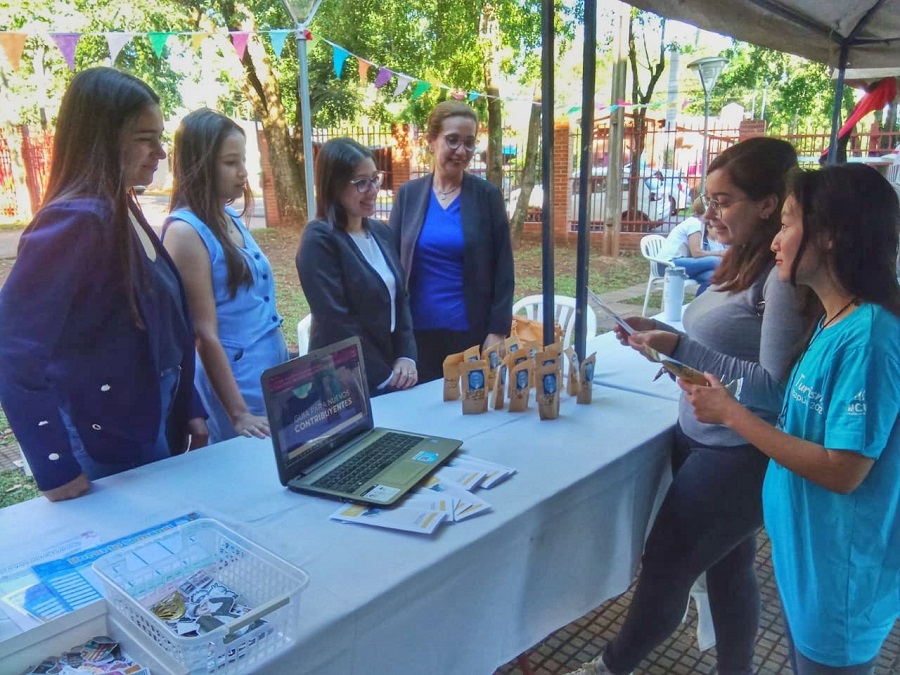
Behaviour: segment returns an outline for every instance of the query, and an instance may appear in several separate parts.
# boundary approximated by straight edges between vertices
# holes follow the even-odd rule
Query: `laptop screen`
[[[296,359],[290,368],[269,378],[267,382],[267,406],[273,435],[277,434],[281,468],[290,476],[298,475],[302,468],[314,463],[352,436],[372,428],[372,423],[360,360],[361,356],[357,340],[335,349],[326,348]]]

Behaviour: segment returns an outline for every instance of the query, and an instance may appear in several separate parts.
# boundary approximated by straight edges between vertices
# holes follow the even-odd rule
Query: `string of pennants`
[[[79,40],[85,36],[103,36],[107,40],[111,64],[115,61],[122,49],[135,37],[146,37],[157,57],[162,58],[164,48],[171,37],[190,37],[192,48],[197,52],[207,38],[228,37],[239,59],[243,60],[249,38],[254,35],[268,34],[275,57],[280,59],[288,36],[296,33],[295,29],[272,29],[259,31],[197,32],[180,32],[176,31],[158,32],[50,32],[46,34],[59,50],[70,70],[75,71],[75,53]],[[380,90],[396,76],[396,82],[392,96],[397,97],[412,88],[411,101],[416,99],[432,88],[447,90],[452,98],[474,102],[480,98],[493,98],[505,101],[528,100],[515,97],[498,97],[479,92],[461,90],[441,83],[434,83],[379,65],[352,52],[337,44],[303,29],[301,37],[313,45],[320,40],[332,48],[332,62],[335,76],[340,79],[350,58],[357,60],[357,72],[361,86],[368,84],[367,76],[370,69],[375,69],[376,74],[374,86]],[[0,31],[0,44],[13,71],[19,70],[26,40],[43,34],[22,32]],[[596,112],[613,112],[619,108],[630,109],[648,108],[655,109],[665,107],[666,103],[634,104],[620,99],[615,105],[596,105]],[[571,114],[581,109],[576,105],[566,113]],[[689,101],[682,103],[682,109],[688,105]],[[535,106],[541,102],[530,101]]]

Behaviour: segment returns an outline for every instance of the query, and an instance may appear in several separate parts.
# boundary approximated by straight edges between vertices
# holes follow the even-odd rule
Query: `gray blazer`
[[[471,334],[481,341],[490,333],[509,335],[515,279],[509,224],[500,189],[487,181],[465,172],[459,196],[464,238],[463,291]],[[425,219],[433,184],[433,174],[404,184],[396,194],[389,222],[408,286],[417,242]]]

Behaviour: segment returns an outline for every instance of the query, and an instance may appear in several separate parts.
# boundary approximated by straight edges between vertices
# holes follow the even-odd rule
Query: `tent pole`
[[[596,2],[589,0],[584,3],[584,34],[583,57],[581,134],[577,245],[575,338],[574,343],[575,350],[581,360],[586,358],[586,333],[587,327],[586,312],[594,310],[587,304],[587,289],[589,280],[590,228],[588,220],[588,212],[592,191],[589,186],[593,173],[592,151],[593,141],[596,57],[596,27],[597,15]]]
[[[833,165],[837,163],[838,138],[838,132],[840,128],[841,108],[849,48],[848,42],[844,41],[841,46],[839,56],[838,73],[832,118],[832,123],[829,147],[827,161],[827,165]]]
[[[542,147],[541,178],[543,186],[542,223],[542,281],[543,303],[543,337],[545,346],[555,342],[555,323],[554,300],[555,290],[554,229],[553,224],[554,182],[553,164],[554,154],[554,59],[555,51],[554,0],[542,0],[542,56],[541,60],[542,82]]]

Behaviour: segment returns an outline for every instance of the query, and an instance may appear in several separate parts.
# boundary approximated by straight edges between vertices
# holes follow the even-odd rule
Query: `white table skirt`
[[[98,544],[195,510],[214,518],[307,571],[311,582],[302,597],[299,641],[264,672],[298,674],[392,673],[470,675],[488,673],[569,622],[626,589],[632,578],[668,458],[676,407],[673,401],[595,385],[593,405],[583,406],[564,396],[559,420],[540,422],[533,401],[528,413],[493,412],[463,417],[460,402],[441,403],[440,381],[373,400],[376,425],[464,439],[462,451],[519,468],[514,478],[482,494],[495,508],[488,514],[442,528],[433,538],[329,521],[338,503],[288,491],[279,484],[270,441],[237,439],[95,482],[89,496],[55,505],[41,498],[0,510],[0,569],[14,565],[84,531],[95,531]]]

